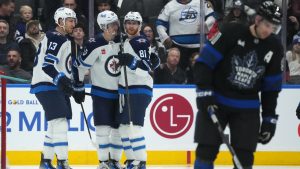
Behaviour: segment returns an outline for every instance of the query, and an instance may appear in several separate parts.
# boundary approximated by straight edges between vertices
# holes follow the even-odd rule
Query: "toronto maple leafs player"
[[[283,52],[281,44],[273,33],[278,32],[281,22],[282,13],[279,7],[271,1],[265,1],[259,6],[254,24],[248,27],[238,24],[227,24],[211,42],[207,42],[198,59],[194,68],[197,87],[197,102],[198,112],[196,121],[195,140],[198,143],[196,151],[195,169],[212,169],[214,161],[219,151],[219,147],[221,143],[221,138],[211,119],[207,108],[212,105],[223,128],[227,125],[229,125],[231,135],[230,140],[231,144],[237,155],[244,169],[252,169],[257,143],[267,144],[274,135],[278,116],[275,111],[278,95],[281,90],[282,80],[281,60],[283,56]],[[260,115],[260,106],[263,109]]]
[[[142,129],[144,123],[145,111],[150,102],[152,97],[153,80],[148,71],[154,70],[160,63],[158,56],[154,54],[150,54],[151,49],[146,37],[140,35],[140,32],[142,24],[142,16],[137,12],[128,12],[124,18],[124,29],[127,36],[122,46],[124,51],[118,55],[120,65],[125,65],[121,70],[119,85],[120,103],[122,108],[121,117],[121,124],[119,128],[125,153],[127,158],[126,167],[129,169],[135,168],[142,169],[146,168],[146,160],[147,158],[145,138]],[[125,94],[128,92],[131,99],[126,99],[128,95]],[[126,80],[128,80],[128,87],[126,84]],[[133,125],[129,125],[131,120]],[[130,105],[130,110],[128,109],[128,105]],[[127,91],[126,86],[129,90]]]
[[[185,69],[189,64],[189,59],[192,55],[194,53],[199,51],[200,43],[200,8],[200,4],[199,0],[172,0],[166,4],[160,13],[156,22],[157,30],[160,39],[167,49],[171,47],[178,47],[182,55],[179,64],[181,68]],[[210,3],[206,1],[205,2],[204,8],[206,32],[210,30],[216,22],[214,11]]]
[[[74,76],[75,81],[83,82],[84,74],[88,68],[91,73],[91,80],[92,84],[91,91],[93,103],[93,108],[94,122],[96,133],[96,138],[98,157],[100,163],[98,167],[100,169],[118,169],[122,167],[119,163],[123,149],[120,135],[118,131],[119,123],[119,102],[118,85],[120,73],[120,67],[118,58],[118,54],[120,50],[120,37],[118,35],[120,23],[117,15],[111,11],[107,10],[98,14],[97,19],[97,23],[102,31],[102,35],[95,39],[91,39],[85,46],[85,48],[81,56],[79,56],[77,61],[78,73],[74,73],[77,77]],[[109,161],[109,152],[111,158]]]
[[[56,10],[54,17],[55,22],[57,25],[55,29],[56,30],[48,31],[39,46],[34,63],[32,83],[31,86],[31,93],[34,93],[41,104],[45,112],[45,117],[48,124],[47,132],[45,138],[42,158],[40,166],[40,169],[54,169],[51,163],[51,161],[56,153],[58,159],[57,164],[57,169],[69,169],[68,158],[68,137],[67,139],[68,124],[67,120],[72,118],[72,112],[69,98],[73,91],[71,80],[71,43],[66,35],[71,34],[77,20],[75,12],[71,9],[62,7]]]

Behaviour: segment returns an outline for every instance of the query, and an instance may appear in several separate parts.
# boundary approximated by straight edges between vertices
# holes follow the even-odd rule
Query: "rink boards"
[[[189,164],[193,162],[194,158],[194,151],[196,146],[193,142],[194,126],[195,117],[197,110],[195,100],[196,95],[194,86],[155,86],[153,99],[147,110],[144,131],[147,144],[148,156],[148,164]],[[19,165],[33,165],[38,163],[40,158],[46,126],[43,109],[34,95],[29,94],[29,87],[26,85],[12,85],[7,88],[7,147],[10,164]],[[275,137],[268,145],[258,145],[255,163],[259,165],[300,165],[300,122],[295,115],[295,110],[300,100],[300,95],[299,86],[285,86],[279,97],[277,111],[279,118]],[[90,141],[80,105],[77,105],[72,99],[73,118],[70,122],[69,133],[69,156],[71,164],[81,164],[86,165],[93,164],[97,164],[96,152]],[[86,100],[83,104],[92,134],[93,139],[95,139],[94,134],[91,97],[87,96]],[[225,146],[222,146],[217,160],[217,164],[231,164],[231,157]],[[89,86],[86,90],[89,91]]]

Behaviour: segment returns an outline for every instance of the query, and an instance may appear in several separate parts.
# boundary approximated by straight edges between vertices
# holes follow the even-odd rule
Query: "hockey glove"
[[[300,118],[300,101],[299,103],[296,110],[296,114],[299,120]]]
[[[209,90],[201,90],[197,89],[197,100],[196,98],[197,106],[198,110],[202,112],[208,112],[208,107],[210,106],[214,106],[215,108],[216,104],[215,97],[213,95],[213,91]]]
[[[55,77],[53,81],[54,81],[54,84],[58,86],[58,88],[66,94],[66,95],[71,96],[73,92],[73,89],[71,80],[65,76],[65,74],[61,72],[62,73],[60,73]]]
[[[124,66],[128,66],[131,70],[135,70],[137,68],[138,64],[137,58],[136,60],[135,57],[128,53],[119,53],[118,56],[119,61],[119,65]]]
[[[76,103],[81,104],[83,101],[84,103],[85,97],[85,90],[84,83],[82,82],[78,82],[80,83],[74,84],[73,89],[74,87],[74,91],[72,95]]]
[[[263,118],[260,130],[258,141],[259,143],[266,144],[271,140],[275,133],[277,120],[278,119],[278,115],[273,116],[263,117]]]

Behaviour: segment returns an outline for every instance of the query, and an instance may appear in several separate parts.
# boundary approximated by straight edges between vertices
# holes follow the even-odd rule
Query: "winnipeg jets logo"
[[[116,77],[120,75],[120,70],[121,66],[119,64],[119,60],[115,57],[117,56],[111,56],[109,57],[108,57],[105,63],[105,69],[108,75],[109,74],[111,76]]]
[[[257,54],[253,51],[249,53],[245,56],[244,56],[242,60],[240,57],[235,55],[232,59],[231,61],[232,67],[232,71],[230,75],[227,79],[234,85],[241,89],[247,89],[251,88],[255,85],[256,81],[265,71],[265,67],[263,66],[258,66]]]
[[[141,38],[139,39],[135,40],[140,43],[146,43],[146,39]]]
[[[191,7],[188,8],[184,9],[183,9],[181,13],[181,17],[180,15],[179,21],[183,21],[187,23],[192,23],[196,21],[198,13],[196,10]]]
[[[243,47],[245,46],[245,41],[243,41],[239,39],[238,41],[238,45],[239,45]]]

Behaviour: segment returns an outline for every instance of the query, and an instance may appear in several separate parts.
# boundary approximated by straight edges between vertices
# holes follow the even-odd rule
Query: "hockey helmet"
[[[244,10],[244,5],[242,1],[240,0],[237,0],[233,1],[233,8],[236,9]]]
[[[141,14],[138,12],[133,12],[131,11],[127,13],[124,18],[124,26],[127,20],[128,21],[135,21],[139,22],[139,30],[140,32],[143,20]]]
[[[257,10],[257,14],[261,16],[267,20],[273,23],[273,24],[280,25],[281,23],[282,12],[279,6],[274,3],[275,2],[269,1],[265,1],[259,6]]]
[[[64,20],[62,21],[65,22],[65,19],[68,18],[72,18],[76,19],[76,23],[77,21],[76,14],[72,9],[64,7],[61,7],[57,9],[54,15],[54,17],[55,23],[59,25],[59,19],[60,19]]]
[[[105,11],[104,11],[98,14],[97,18],[97,22],[100,28],[100,29],[105,30],[106,30],[108,25],[112,23],[117,22],[119,25],[119,20],[117,15],[114,12],[107,10]]]

